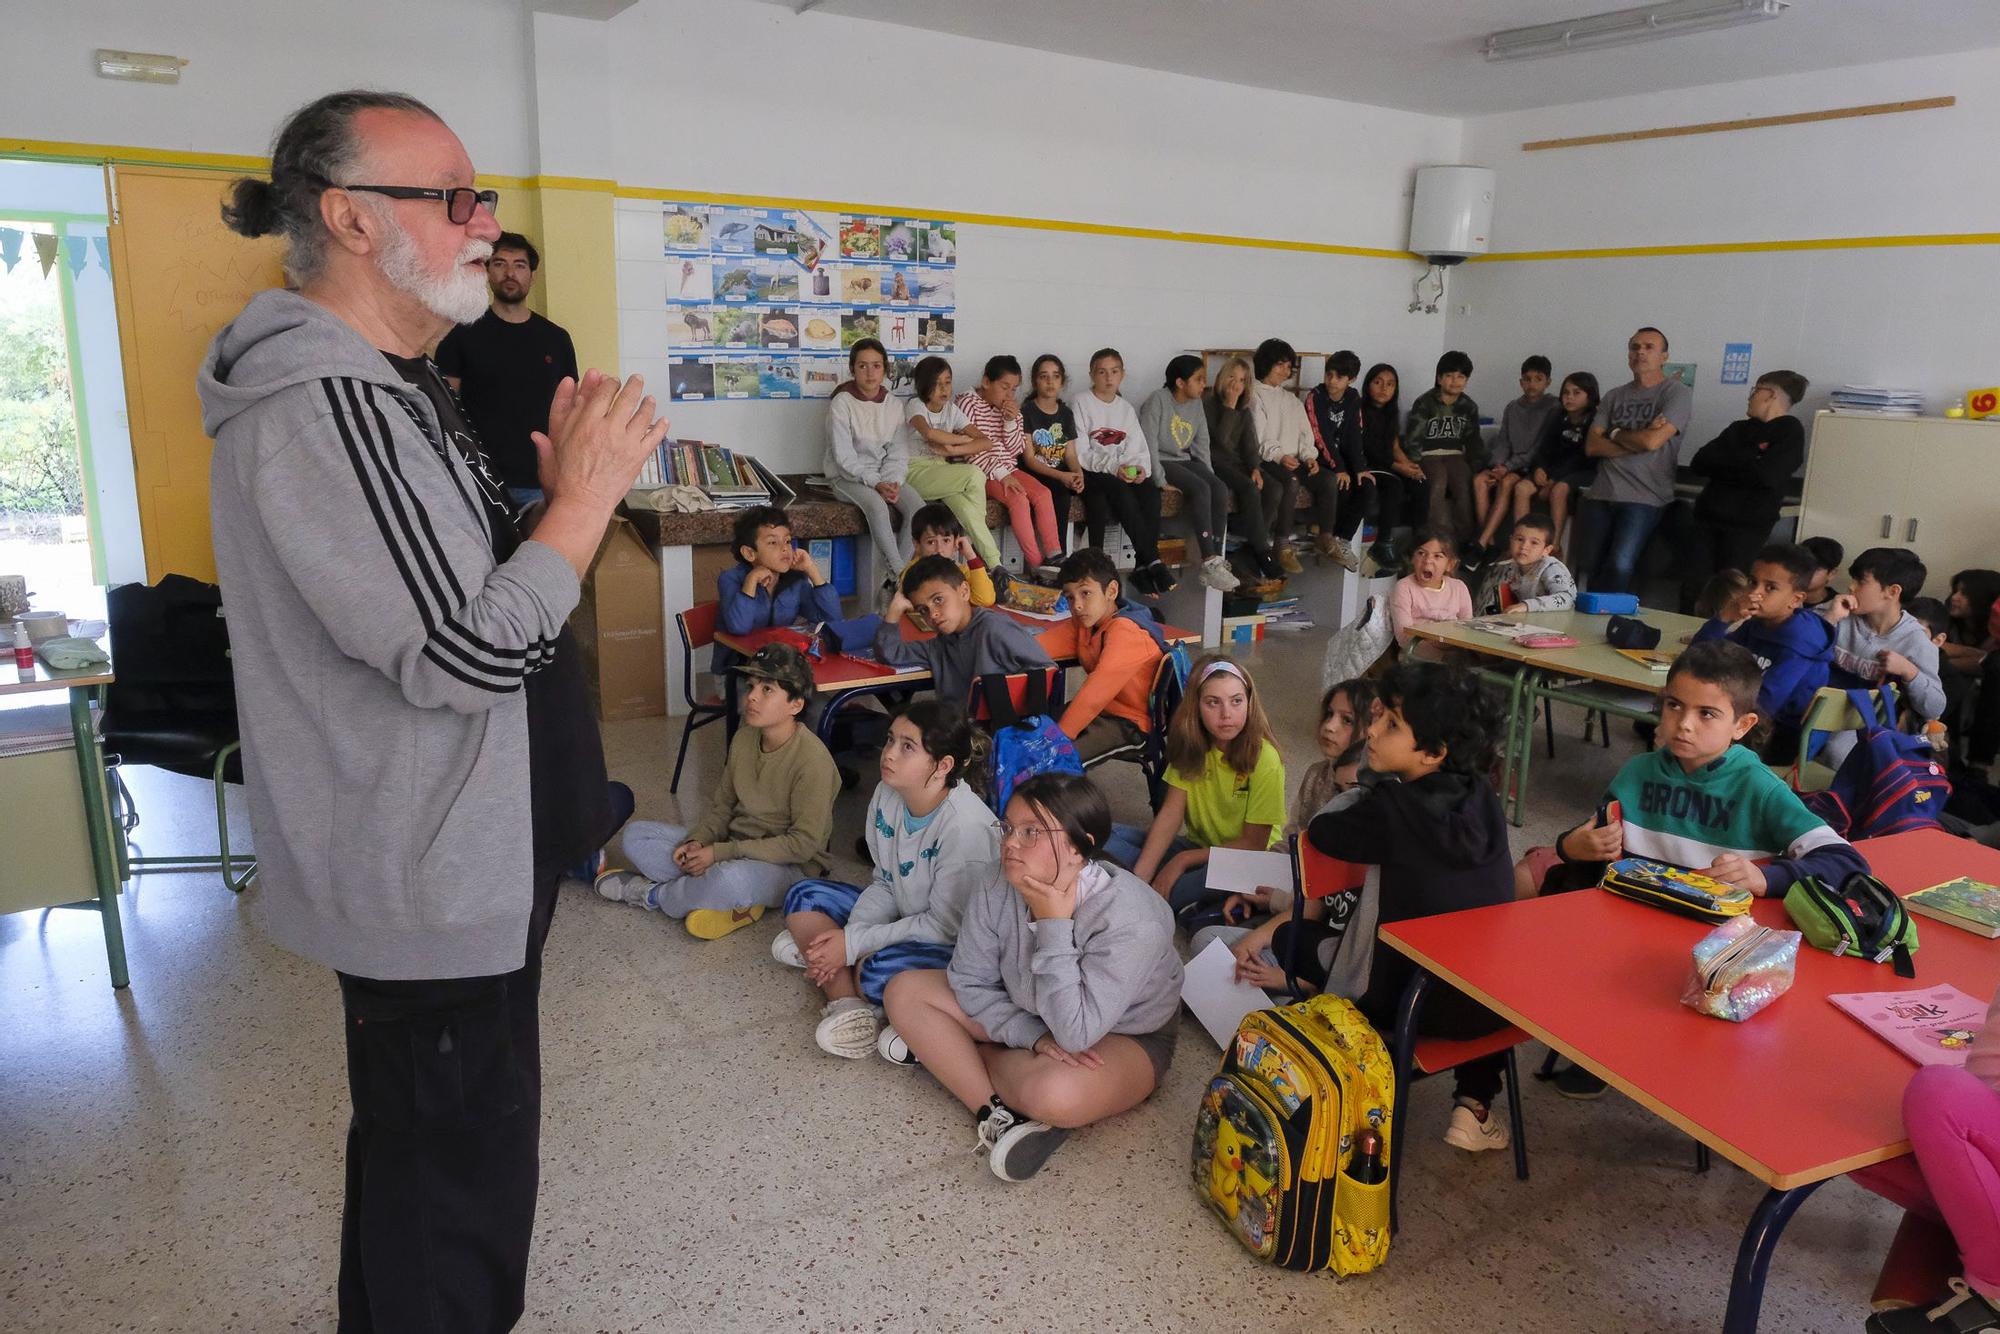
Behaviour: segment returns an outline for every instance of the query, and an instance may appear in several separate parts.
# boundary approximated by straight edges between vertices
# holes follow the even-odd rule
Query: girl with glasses
[[[1016,1183],[1032,1176],[1073,1130],[1131,1109],[1151,1094],[1169,1067],[1178,1030],[1182,972],[1169,911],[1144,883],[1102,858],[1111,827],[1107,802],[1087,777],[1041,773],[1016,786],[1000,823],[1001,867],[971,895],[948,971],[899,972],[884,989],[890,1027],[882,1035],[883,1055],[928,1069],[976,1118],[978,1146],[999,1178]]]

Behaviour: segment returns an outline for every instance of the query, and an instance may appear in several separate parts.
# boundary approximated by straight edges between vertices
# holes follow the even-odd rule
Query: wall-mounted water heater
[[[1416,294],[1408,308],[1411,313],[1436,313],[1443,302],[1446,268],[1488,251],[1496,179],[1494,170],[1474,166],[1449,165],[1418,168],[1409,234],[1409,249],[1425,259],[1430,267],[1418,281]]]
[[[1496,174],[1492,169],[1460,165],[1421,167],[1417,172],[1408,247],[1433,265],[1453,266],[1468,257],[1487,253],[1493,211]]]

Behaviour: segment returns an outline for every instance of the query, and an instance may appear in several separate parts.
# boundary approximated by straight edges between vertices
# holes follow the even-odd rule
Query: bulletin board
[[[955,350],[957,224],[943,220],[667,201],[662,204],[662,236],[668,269],[664,292],[671,398],[681,401],[827,398],[847,376],[847,350],[863,338],[878,338],[889,351],[889,391],[907,395],[914,364],[925,355]]]

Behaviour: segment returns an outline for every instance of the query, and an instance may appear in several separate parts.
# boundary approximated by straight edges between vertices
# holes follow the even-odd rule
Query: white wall
[[[283,116],[318,94],[356,85],[409,92],[429,102],[460,134],[480,170],[507,174],[534,172],[533,96],[528,21],[516,0],[345,0],[338,4],[308,4],[290,0],[68,0],[60,4],[13,8],[0,49],[0,133],[19,138],[141,146],[192,152],[264,155]],[[168,53],[189,59],[178,86],[151,85],[100,79],[91,53],[99,48]]]
[[[1500,172],[1493,237],[1496,251],[1702,244],[1833,237],[1992,232],[2000,228],[2000,175],[1982,169],[2000,111],[1993,50],[1473,119],[1466,124],[1466,158]],[[1514,367],[1531,350],[1549,353],[1558,370],[1591,369],[1608,385],[1624,380],[1624,339],[1642,323],[1667,330],[1674,359],[1698,362],[1696,444],[1742,413],[1747,389],[1717,383],[1725,342],[1754,344],[1753,373],[1790,367],[1814,381],[1808,409],[1843,382],[1894,383],[1923,390],[1934,413],[1971,386],[2000,381],[2000,269],[1992,246],[1841,249],[1471,264],[1455,274],[1447,341],[1468,351],[1480,367],[1472,391],[1492,408],[1511,390]],[[1521,152],[1523,141],[1948,95],[1959,98],[1952,109],[1583,148]]]
[[[555,89],[545,50],[576,66],[564,78],[596,78],[600,71],[572,25],[536,25],[544,170],[562,174],[608,174],[628,185],[863,203],[920,216],[1004,215],[1401,249],[1414,167],[1457,160],[1458,122],[1206,81],[831,16],[721,0],[644,0],[603,27],[612,160],[605,171],[599,144],[585,133],[591,93]],[[1361,356],[1429,368],[1440,349],[1445,317],[1405,313],[1418,265],[1405,261],[967,224],[959,232],[957,378],[966,382],[989,353],[1057,351],[1076,368],[1099,345],[1120,346],[1136,396],[1154,388],[1167,358],[1191,346],[1250,344],[1273,334],[1318,351],[1352,346]],[[623,369],[664,377],[664,266],[656,208],[625,200],[619,257]],[[818,467],[824,407],[812,404],[674,404],[675,431],[750,446],[788,470]],[[1336,134],[1353,146],[1342,167],[1331,166],[1324,145]],[[557,105],[578,125],[566,135],[548,113]]]

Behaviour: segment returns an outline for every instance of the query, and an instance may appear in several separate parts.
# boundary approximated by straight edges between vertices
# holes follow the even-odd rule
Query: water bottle
[[[1381,1157],[1382,1143],[1379,1133],[1372,1128],[1358,1132],[1345,1171],[1346,1175],[1364,1185],[1374,1185],[1386,1181],[1387,1173]]]

